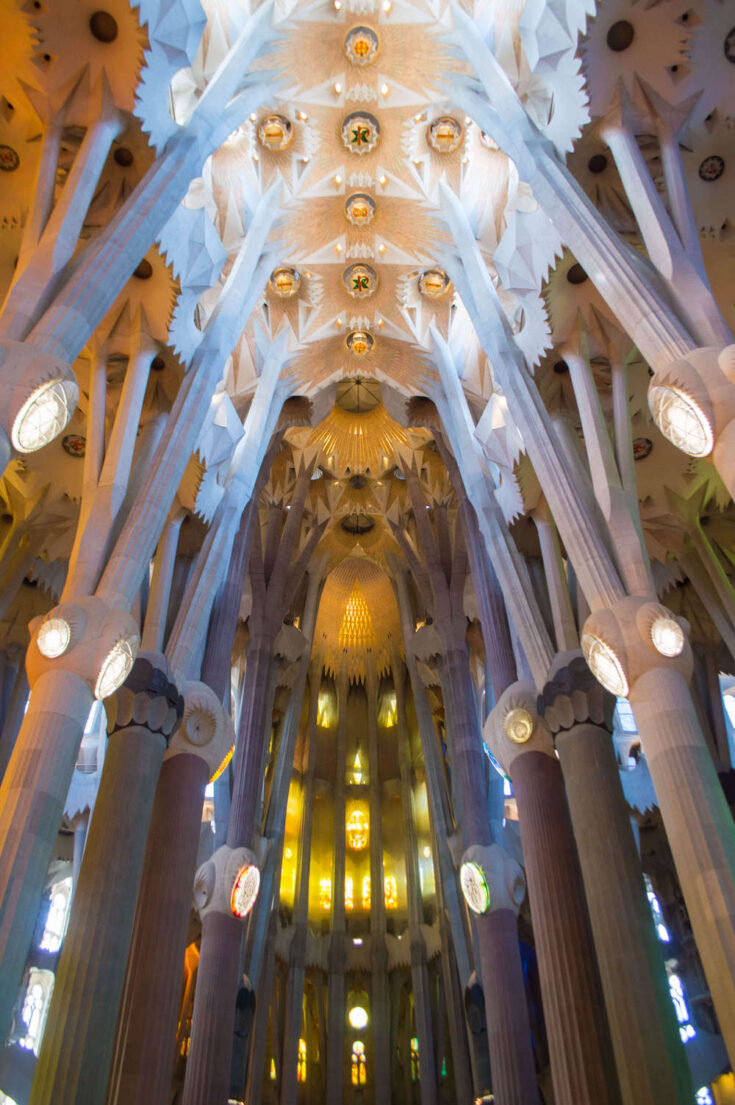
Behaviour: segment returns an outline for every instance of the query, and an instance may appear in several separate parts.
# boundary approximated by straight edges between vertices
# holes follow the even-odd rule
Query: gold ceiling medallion
[[[344,41],[344,52],[352,64],[358,66],[366,66],[373,62],[379,51],[379,38],[375,31],[365,25],[359,25],[352,28],[347,34]]]
[[[368,195],[364,193],[354,193],[349,196],[345,202],[345,216],[352,225],[361,226],[369,224],[375,215],[376,207],[375,201]]]
[[[420,274],[418,284],[419,290],[422,295],[428,298],[436,299],[444,295],[450,287],[450,280],[447,274],[443,270],[437,269],[431,269],[425,271]]]
[[[293,137],[293,125],[284,115],[274,114],[266,117],[259,123],[258,136],[261,145],[273,152],[281,152],[289,146]]]
[[[290,298],[294,296],[298,293],[301,281],[301,277],[297,270],[291,267],[285,266],[274,268],[270,278],[270,286],[275,293],[282,298]]]
[[[432,122],[428,128],[427,139],[432,148],[441,153],[451,153],[457,150],[462,140],[464,130],[458,120],[450,116],[441,116]]]
[[[370,354],[374,346],[374,338],[368,331],[360,330],[353,330],[347,336],[346,341],[346,345],[349,351],[356,357],[362,357]]]
[[[378,287],[378,277],[374,269],[368,265],[361,263],[350,265],[343,273],[343,282],[346,289],[353,298],[366,298],[372,295]]]
[[[359,155],[371,152],[377,145],[380,135],[380,127],[378,121],[372,114],[365,112],[355,112],[348,115],[343,122],[341,133],[343,142],[348,150]]]

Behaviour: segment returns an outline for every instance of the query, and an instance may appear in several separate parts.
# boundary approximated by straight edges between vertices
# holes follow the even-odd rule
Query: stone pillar
[[[492,1066],[493,1092],[498,1105],[534,1105],[539,1101],[531,1040],[530,1026],[517,930],[517,914],[525,894],[525,881],[520,866],[498,845],[484,846],[473,845],[464,855],[463,861],[477,865],[482,871],[489,894],[489,902],[484,912],[476,914],[478,946],[484,994],[488,1042]]]
[[[504,693],[488,723],[487,736],[492,750],[512,780],[517,804],[544,1008],[555,1097],[558,1102],[600,1105],[619,1101],[604,1009],[572,828],[560,769],[546,721],[537,714],[534,685],[517,683]]]
[[[695,1094],[669,991],[660,943],[655,930],[609,731],[588,721],[558,731],[556,737],[583,878],[623,1103],[629,1105],[689,1105]]]
[[[387,949],[385,940],[386,924],[382,830],[382,791],[379,766],[377,720],[377,682],[375,666],[372,654],[368,654],[366,660],[366,686],[368,733],[369,810],[369,839],[371,882],[370,936],[371,940],[371,1018],[374,1058],[374,1075],[373,1080],[376,1105],[391,1105],[391,1028]],[[344,840],[344,822],[342,828]]]
[[[181,716],[183,705],[162,655],[141,653],[126,682],[107,702],[109,740],[99,789],[74,899],[69,927],[62,946],[49,1013],[31,1093],[32,1105],[63,1101],[69,1105],[100,1105],[104,1103],[147,833],[158,774],[168,740]]]
[[[345,887],[346,823],[345,819],[347,708],[349,687],[346,660],[342,661],[338,676],[338,724],[336,745],[334,791],[334,844],[332,894],[332,919],[328,958],[328,1041],[326,1089],[327,1105],[341,1105],[343,1094],[344,1064],[344,1041],[346,1008],[344,975],[346,954],[344,891]],[[372,883],[371,902],[377,890]]]
[[[7,711],[0,736],[0,780],[2,779],[9,761],[23,720],[25,708],[29,692],[29,684],[24,660],[21,661],[12,691]]]
[[[213,691],[203,683],[191,682],[184,686],[184,715],[166,753],[156,791],[135,918],[134,930],[119,1020],[115,1054],[106,1105],[124,1105],[133,1101],[140,1105],[159,1105],[169,1092],[174,1061],[180,981],[190,915],[191,893],[200,838],[201,813],[205,787],[233,742],[232,725]]]
[[[237,970],[242,932],[242,918],[232,913],[232,893],[238,875],[244,867],[255,863],[255,857],[245,848],[231,848],[225,845],[200,869],[196,876],[194,896],[202,921],[201,951],[193,1009],[191,1043],[187,1062],[182,1101],[183,1105],[209,1105],[227,1101],[229,1087],[233,1029],[239,981]]]
[[[26,660],[29,682],[33,692],[0,788],[0,900],[4,901],[0,924],[0,1036],[7,1035],[61,818],[100,669],[113,646],[121,640],[135,639],[135,625],[127,614],[109,609],[100,600],[88,598],[56,607],[43,621],[62,617],[71,628],[71,638],[62,656],[49,660],[40,653],[36,640],[40,622],[32,625],[33,634]]]
[[[411,943],[411,969],[416,1033],[419,1045],[420,1094],[422,1105],[438,1105],[438,1085],[432,1026],[430,993],[426,959],[426,950],[422,932],[423,910],[418,863],[418,844],[416,834],[408,730],[406,725],[404,671],[396,650],[392,655],[392,667],[397,709],[398,749],[405,850],[409,936]]]
[[[308,907],[315,785],[315,776],[317,743],[314,705],[318,703],[319,690],[321,683],[321,671],[313,668],[311,672],[308,758],[304,788],[303,811],[299,848],[296,899],[294,907],[293,920],[295,932],[289,951],[289,967],[282,1065],[280,1073],[280,1105],[288,1105],[295,1100],[297,1089],[297,1073],[298,1043],[301,1025],[305,976],[305,963],[308,917]]]
[[[627,695],[632,706],[698,948],[722,1032],[731,1059],[735,1059],[735,826],[701,730],[688,686],[692,671],[692,657],[683,626],[662,604],[639,597],[629,597],[612,609],[592,613],[585,624],[581,642],[588,663],[601,682],[616,694]]]

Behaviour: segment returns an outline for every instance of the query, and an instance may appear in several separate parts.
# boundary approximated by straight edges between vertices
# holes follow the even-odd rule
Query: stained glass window
[[[358,851],[363,850],[367,845],[369,837],[369,824],[367,815],[361,809],[354,809],[350,814],[347,820],[346,829],[346,836],[348,848]]]
[[[297,1080],[302,1083],[306,1081],[307,1071],[307,1047],[306,1042],[303,1038],[299,1040],[298,1047]]]
[[[40,949],[51,952],[57,952],[61,945],[67,928],[71,902],[72,878],[69,877],[54,884],[51,889],[51,898],[49,911],[40,945]]]
[[[358,1040],[353,1043],[351,1057],[351,1083],[355,1086],[365,1086],[367,1079],[367,1072],[364,1042]]]
[[[54,982],[54,974],[50,971],[31,968],[29,975],[28,982],[21,1012],[22,1030],[26,1031],[18,1040],[20,1046],[37,1054],[40,1046]]]
[[[415,1082],[419,1080],[419,1047],[418,1038],[414,1037],[410,1042],[411,1079]]]
[[[329,876],[325,876],[320,879],[319,886],[319,901],[320,907],[324,910],[329,910],[331,907],[332,888],[331,879]]]
[[[397,901],[397,891],[396,878],[392,875],[387,875],[384,880],[384,896],[386,909],[396,909],[398,904]]]
[[[363,876],[362,885],[362,904],[364,909],[369,909],[371,905],[371,880],[369,875]]]
[[[351,876],[345,876],[345,910],[352,910],[354,907],[353,884],[353,880]]]

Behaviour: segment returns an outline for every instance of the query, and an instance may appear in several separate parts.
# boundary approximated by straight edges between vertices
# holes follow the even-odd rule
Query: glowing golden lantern
[[[274,152],[281,152],[289,146],[293,136],[293,128],[291,123],[284,115],[270,115],[263,119],[259,125],[258,134],[259,140],[264,147]]]
[[[453,116],[442,116],[432,122],[428,129],[428,140],[433,149],[441,153],[451,153],[458,149],[462,139],[463,133],[461,125]]]

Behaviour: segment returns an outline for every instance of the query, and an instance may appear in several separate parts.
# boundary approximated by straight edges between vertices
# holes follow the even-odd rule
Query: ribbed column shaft
[[[326,1090],[327,1105],[341,1105],[343,1094],[345,1014],[345,931],[346,923],[344,902],[346,846],[345,834],[347,709],[349,688],[346,662],[342,662],[338,678],[338,722],[334,790],[334,845],[332,895],[332,927],[328,957],[328,1044]]]
[[[556,739],[583,878],[620,1085],[624,1105],[690,1105],[695,1094],[670,995],[661,950],[647,898],[610,734],[598,726],[583,723],[558,734]]]
[[[730,1059],[735,1062],[735,826],[700,727],[688,687],[681,673],[657,667],[640,676],[631,688],[630,698],[701,959]]]
[[[511,909],[499,909],[477,917],[477,938],[485,1002],[488,1043],[492,1067],[493,1091],[497,1105],[535,1105],[538,1101],[537,1083],[531,1041],[529,1017],[525,994],[524,979],[518,940],[516,915]]]
[[[67,932],[60,956],[45,1034],[37,1065],[31,1095],[32,1105],[49,1105],[63,1101],[67,1105],[102,1105],[105,1098],[141,871],[156,782],[166,745],[164,737],[138,725],[111,734]]]
[[[0,917],[0,1037],[4,1038],[10,1030],[11,1016],[31,942],[39,905],[76,760],[83,731],[93,700],[87,684],[74,673],[56,670],[42,675],[34,684],[32,698],[22,724],[0,788],[0,899],[2,906]]]
[[[208,775],[207,763],[200,756],[179,753],[163,763],[156,791],[144,863],[117,1036],[116,1051],[107,1099],[108,1105],[159,1105],[169,1092],[173,1067],[180,987],[200,833],[202,803]]]
[[[515,757],[511,770],[517,804],[549,1046],[556,1105],[602,1105],[619,1100],[605,1014],[570,817],[568,812],[560,765],[554,757],[532,750]]]
[[[228,1098],[235,1009],[239,981],[237,972],[243,923],[232,915],[213,910],[206,914],[202,923],[201,949],[192,1017],[192,1043],[187,1060],[182,1105],[224,1105]]]
[[[386,927],[385,886],[382,828],[382,797],[378,745],[377,714],[377,680],[373,656],[369,653],[366,659],[366,691],[367,703],[370,831],[369,836],[371,887],[370,929],[371,933],[371,1016],[374,1056],[374,1097],[376,1105],[391,1105],[391,1023],[387,952],[385,940]]]

